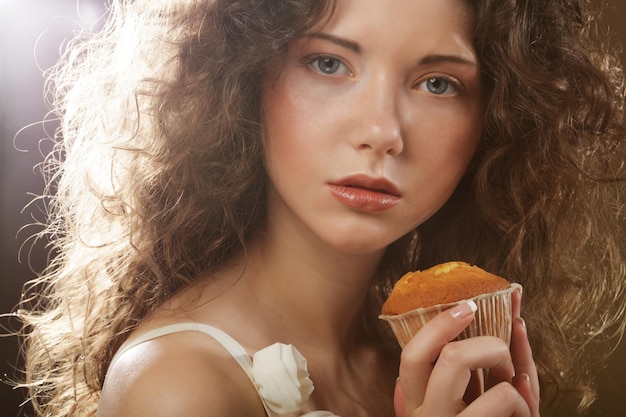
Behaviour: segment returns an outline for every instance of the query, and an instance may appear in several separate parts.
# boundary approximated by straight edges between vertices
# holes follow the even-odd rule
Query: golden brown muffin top
[[[397,281],[390,295],[383,305],[382,314],[387,315],[395,315],[419,308],[429,307],[433,305],[451,303],[471,298],[483,294],[503,290],[510,287],[510,283],[506,279],[490,273],[477,266],[472,266],[464,262],[454,261],[434,266],[423,271],[410,272],[406,274]]]

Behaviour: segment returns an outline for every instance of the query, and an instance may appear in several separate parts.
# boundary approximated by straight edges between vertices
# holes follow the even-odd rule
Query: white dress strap
[[[253,363],[250,357],[242,346],[234,339],[229,335],[221,330],[205,324],[190,322],[185,322],[168,325],[151,330],[141,335],[120,349],[113,358],[109,367],[109,369],[121,355],[130,349],[140,344],[150,340],[175,333],[190,331],[196,331],[204,333],[210,336],[220,343],[234,358],[248,376],[252,383],[256,384],[252,374],[252,367]],[[266,401],[262,396],[260,397],[268,417],[278,417],[279,415],[273,412],[266,403]]]
[[[210,336],[224,347],[238,363],[255,387],[268,417],[279,417],[284,413],[290,413],[297,410],[306,401],[313,390],[313,386],[306,368],[306,360],[293,346],[277,343],[260,350],[251,358],[242,346],[228,334],[219,329],[209,325],[193,322],[182,322],[157,328],[143,334],[122,346],[114,356],[109,367],[110,369],[117,359],[128,350],[140,344],[150,340],[175,333],[190,331],[196,331],[204,333]],[[302,417],[338,417],[327,411],[314,411],[302,414]]]

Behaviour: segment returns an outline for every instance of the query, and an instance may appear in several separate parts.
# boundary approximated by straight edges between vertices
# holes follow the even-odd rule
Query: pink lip
[[[401,199],[401,194],[393,183],[383,178],[373,178],[366,175],[353,175],[328,184],[330,190],[339,201],[350,208],[362,211],[379,212],[390,209],[398,204]]]

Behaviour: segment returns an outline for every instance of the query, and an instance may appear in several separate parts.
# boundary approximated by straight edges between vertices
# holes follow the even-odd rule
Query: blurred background
[[[97,26],[99,18],[105,13],[105,0],[0,0],[0,314],[13,311],[21,293],[22,285],[44,267],[46,252],[43,242],[32,246],[27,238],[41,229],[27,225],[45,220],[39,205],[27,206],[34,196],[41,194],[43,185],[41,174],[35,167],[42,159],[42,154],[50,150],[50,143],[46,139],[53,135],[56,125],[53,120],[44,121],[48,110],[44,101],[44,78],[42,71],[52,66],[59,57],[60,48],[85,25]],[[612,360],[600,376],[600,395],[589,415],[618,417],[626,415],[626,385],[622,379],[626,374],[626,342],[623,342],[615,353]],[[0,417],[11,417],[29,415],[27,406],[19,407],[24,400],[24,392],[14,390],[6,383],[18,375],[15,370],[18,354],[18,343],[14,337],[0,337]],[[626,0],[613,0],[606,10],[607,20],[613,25],[615,41],[626,45]],[[10,320],[6,318],[0,322],[4,326],[11,326]]]

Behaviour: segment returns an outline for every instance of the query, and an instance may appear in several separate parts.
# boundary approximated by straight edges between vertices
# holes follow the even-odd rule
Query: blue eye
[[[349,72],[349,71],[345,65],[340,59],[332,57],[333,56],[324,55],[322,56],[317,56],[309,60],[309,63],[315,71],[326,75],[345,74]]]
[[[432,94],[439,95],[452,95],[457,94],[458,90],[454,82],[441,77],[432,77],[419,84],[419,88],[428,92]]]
[[[341,64],[338,60],[330,57],[321,57],[316,60],[316,65],[319,70],[325,73],[330,74],[334,74],[339,68]]]

